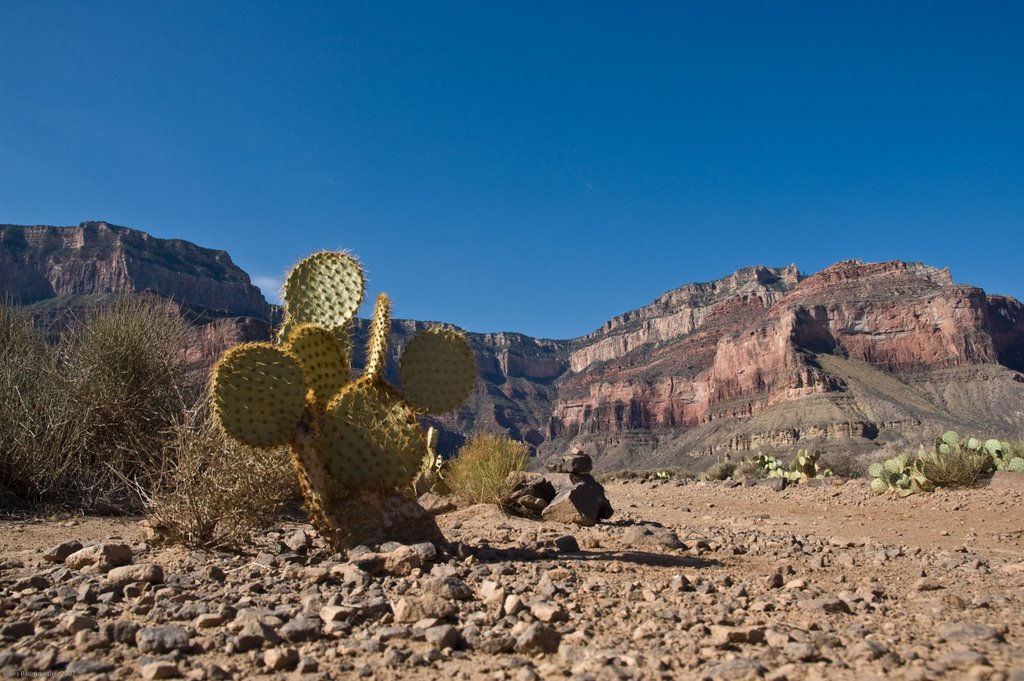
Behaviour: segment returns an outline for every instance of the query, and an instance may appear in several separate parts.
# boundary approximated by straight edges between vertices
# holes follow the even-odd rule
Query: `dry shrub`
[[[158,470],[166,432],[196,393],[196,379],[185,360],[184,349],[187,326],[171,307],[149,299],[130,299],[90,310],[54,344],[48,344],[44,336],[19,309],[9,304],[0,306],[0,412],[0,486],[10,495],[25,501],[95,509],[137,510],[142,506],[138,491],[147,487],[153,473]]]
[[[974,452],[954,446],[947,454],[937,450],[925,453],[921,451],[915,464],[930,482],[939,487],[962,487],[969,486],[975,483],[980,475],[990,466],[991,458],[983,452]]]
[[[826,468],[832,471],[833,475],[849,479],[866,477],[868,464],[863,461],[858,454],[848,451],[828,451],[821,455],[819,467],[824,469]]]
[[[510,494],[512,485],[509,481],[509,474],[526,469],[530,449],[525,444],[511,439],[507,436],[490,433],[477,433],[459,451],[458,455],[450,461],[445,481],[458,499],[466,504],[481,503],[494,503],[502,507]]]
[[[743,459],[735,469],[732,475],[738,479],[751,480],[763,479],[767,478],[767,470],[758,464],[756,460],[748,457]]]
[[[706,479],[722,481],[730,478],[736,473],[736,465],[727,456],[710,466],[704,474]]]
[[[225,435],[206,409],[190,410],[183,419],[174,425],[172,438],[166,450],[165,463],[151,493],[147,515],[159,538],[167,542],[205,548],[237,548],[249,542],[254,532],[267,526],[275,517],[284,503],[299,496],[298,484],[286,448],[260,449],[243,446]]]

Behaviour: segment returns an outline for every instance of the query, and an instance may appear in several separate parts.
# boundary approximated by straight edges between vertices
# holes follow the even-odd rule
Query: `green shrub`
[[[731,478],[734,474],[736,470],[736,466],[727,456],[712,464],[705,472],[704,477],[708,480],[725,480]]]
[[[191,410],[175,423],[163,459],[163,465],[154,479],[146,510],[150,525],[161,541],[205,548],[237,548],[251,541],[253,532],[265,527],[272,521],[283,504],[299,497],[300,493],[287,448],[253,448],[242,445],[224,435],[205,407]]]
[[[477,433],[459,451],[457,456],[449,462],[445,482],[458,499],[464,503],[492,503],[503,507],[511,490],[509,474],[526,469],[530,451],[525,444],[513,440],[506,436],[489,433]]]

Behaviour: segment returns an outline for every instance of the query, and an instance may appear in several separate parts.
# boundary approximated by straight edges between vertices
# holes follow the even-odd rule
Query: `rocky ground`
[[[0,521],[0,670],[9,675],[72,674],[77,678],[188,678],[551,679],[1024,679],[1024,477],[1002,477],[989,487],[896,499],[871,496],[864,481],[775,490],[766,485],[733,487],[728,483],[623,480],[606,486],[616,515],[589,529],[508,517],[491,507],[477,506],[442,515],[438,521],[451,543],[449,547],[388,545],[329,556],[307,525],[287,524],[265,533],[257,554],[244,556],[148,546],[139,523],[131,520],[8,518]]]

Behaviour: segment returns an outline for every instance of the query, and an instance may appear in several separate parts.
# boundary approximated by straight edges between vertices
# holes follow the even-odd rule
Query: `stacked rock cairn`
[[[531,472],[514,473],[515,478],[509,510],[529,517],[583,526],[591,526],[612,516],[613,509],[605,494],[603,486],[590,474],[593,467],[592,458],[577,449],[572,454],[563,456],[548,464],[548,472],[543,474]]]

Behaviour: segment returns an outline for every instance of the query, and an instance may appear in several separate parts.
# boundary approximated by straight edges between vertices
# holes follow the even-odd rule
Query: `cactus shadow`
[[[501,562],[569,562],[574,561],[600,563],[609,563],[616,562],[647,566],[699,569],[721,567],[723,563],[714,559],[707,559],[691,556],[633,550],[605,550],[583,549],[571,552],[537,551],[526,549],[517,549],[489,552],[490,547],[480,547],[484,550],[473,553],[476,559],[482,563]]]

